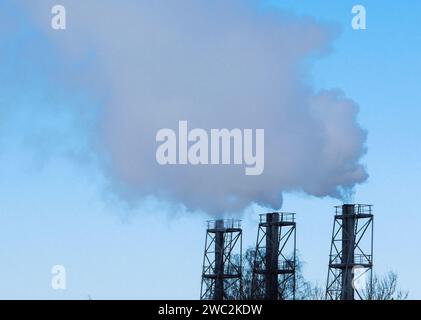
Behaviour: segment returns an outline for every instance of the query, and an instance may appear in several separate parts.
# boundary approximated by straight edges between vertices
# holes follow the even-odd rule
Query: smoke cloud
[[[240,211],[253,202],[280,209],[284,192],[297,191],[320,197],[327,196],[341,198],[343,192],[366,180],[367,174],[360,160],[365,151],[366,134],[357,123],[358,106],[339,89],[316,92],[309,83],[308,69],[312,61],[329,52],[335,31],[310,19],[259,9],[254,1],[191,0],[117,1],[102,0],[80,1],[60,1],[67,9],[67,31],[55,31],[50,28],[50,8],[56,3],[45,0],[36,4],[22,3],[61,50],[63,61],[67,61],[66,75],[73,82],[78,82],[103,104],[99,133],[102,148],[109,158],[108,172],[123,197],[129,192],[140,197],[152,195],[213,214]],[[248,128],[265,130],[265,167],[261,176],[245,176],[243,166],[227,165],[194,166],[190,165],[160,166],[155,157],[157,146],[155,135],[162,127],[177,130],[179,120],[187,120],[190,129],[201,128],[208,130],[215,128]]]

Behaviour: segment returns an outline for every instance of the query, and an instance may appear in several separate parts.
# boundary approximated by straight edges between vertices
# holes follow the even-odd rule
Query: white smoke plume
[[[366,134],[357,123],[358,106],[338,89],[315,92],[309,83],[308,69],[311,62],[329,51],[334,31],[308,18],[304,18],[258,9],[257,2],[241,0],[195,0],[113,1],[109,0],[61,1],[67,11],[67,31],[55,31],[50,28],[50,9],[56,1],[42,0],[35,3],[21,2],[62,51],[63,61],[73,61],[67,66],[83,65],[78,70],[63,68],[72,82],[79,81],[103,104],[99,134],[101,143],[110,160],[109,173],[119,186],[139,196],[153,195],[213,214],[239,211],[254,202],[275,208],[281,208],[283,192],[298,191],[319,197],[331,196],[340,198],[343,190],[350,190],[357,184],[366,180],[367,174],[360,160],[365,151]],[[160,128],[177,128],[179,120],[187,120],[190,128],[244,128],[265,128],[265,169],[261,176],[245,176],[243,167],[232,165],[194,166],[190,165],[160,166],[155,159],[157,144],[154,137]]]

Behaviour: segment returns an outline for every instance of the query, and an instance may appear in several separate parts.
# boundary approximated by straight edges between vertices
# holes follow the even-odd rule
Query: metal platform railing
[[[354,257],[353,262],[350,263],[353,263],[355,265],[368,265],[372,263],[372,257],[371,255],[355,254]],[[337,255],[330,255],[330,264],[337,265],[343,264],[341,255],[335,254]]]
[[[274,213],[279,215],[279,222],[295,222],[295,213],[285,212],[274,212],[268,214],[272,214]],[[260,214],[260,223],[267,223],[267,217],[268,213],[264,214]]]
[[[354,213],[357,215],[371,215],[373,210],[373,205],[361,204],[355,204],[354,207]],[[343,206],[341,205],[339,206],[335,206],[335,214],[338,215],[342,215],[343,213]]]
[[[207,228],[210,229],[224,229],[237,228],[241,228],[241,220],[235,219],[220,219],[216,220],[208,220],[207,223]]]

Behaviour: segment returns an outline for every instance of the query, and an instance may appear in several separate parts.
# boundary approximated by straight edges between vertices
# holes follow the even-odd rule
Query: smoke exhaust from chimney
[[[108,162],[104,168],[113,183],[114,189],[123,199],[141,198],[150,195],[184,205],[191,210],[202,210],[211,214],[235,213],[254,203],[277,209],[282,206],[282,193],[295,190],[319,197],[329,196],[341,198],[344,192],[367,180],[367,174],[360,161],[365,152],[366,133],[357,122],[358,106],[339,89],[317,91],[310,86],[309,63],[329,52],[336,30],[310,19],[288,15],[281,12],[257,10],[254,2],[240,0],[228,1],[126,1],[122,4],[111,0],[73,1],[62,0],[61,4],[66,7],[68,14],[68,29],[60,34],[45,25],[45,32],[61,51],[63,68],[54,69],[54,77],[62,79],[71,88],[78,82],[88,95],[103,105],[95,133],[99,141],[98,154]],[[156,160],[156,134],[163,128],[176,128],[181,120],[187,120],[190,126],[208,131],[212,129],[264,129],[264,170],[261,175],[244,175],[244,168],[231,164],[215,166],[185,165],[162,166]],[[21,1],[22,6],[44,27],[44,14],[53,1],[41,0],[36,3]],[[76,66],[77,72],[66,72]]]

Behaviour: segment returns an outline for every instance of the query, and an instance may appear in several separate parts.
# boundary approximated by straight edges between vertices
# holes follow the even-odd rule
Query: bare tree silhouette
[[[314,285],[310,282],[305,279],[302,271],[303,267],[303,263],[298,254],[296,257],[296,272],[295,277],[296,281],[295,285],[296,287],[295,292],[296,296],[296,300],[320,300],[324,299],[324,292],[320,286]],[[253,268],[255,253],[255,249],[251,247],[244,252],[243,258],[243,295],[244,299],[251,299]],[[291,292],[291,290],[280,290],[283,292]],[[292,284],[290,281],[285,284],[287,286]],[[284,299],[288,299],[293,298],[285,296]]]
[[[390,271],[384,277],[380,277],[374,274],[372,287],[367,283],[363,293],[363,298],[367,300],[403,300],[407,299],[409,293],[398,288],[398,277],[397,273]],[[303,275],[303,262],[299,254],[297,254],[296,261],[296,300],[325,300],[325,288],[306,280]],[[245,252],[243,256],[242,288],[243,292],[242,297],[245,299],[251,299],[254,256],[254,248],[250,247]],[[287,292],[289,290],[283,290]],[[285,297],[286,299],[291,297]]]
[[[380,277],[376,275],[373,275],[373,284],[371,289],[368,284],[363,294],[365,299],[370,300],[404,300],[408,298],[409,293],[398,288],[398,277],[397,273],[390,271],[384,276]]]

